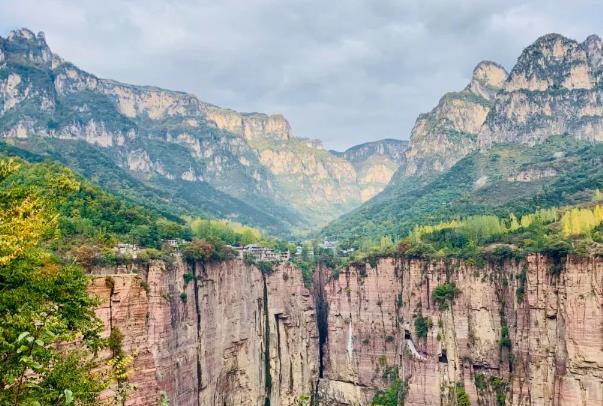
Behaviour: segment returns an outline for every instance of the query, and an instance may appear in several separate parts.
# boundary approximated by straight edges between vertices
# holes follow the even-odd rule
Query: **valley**
[[[61,161],[88,176],[95,176],[100,185],[116,192],[136,197],[142,193],[174,213],[191,213],[230,219],[258,226],[277,234],[306,233],[348,211],[382,190],[397,168],[397,158],[389,159],[389,153],[395,149],[373,149],[373,158],[366,156],[360,169],[341,155],[328,153],[318,140],[295,137],[287,120],[279,114],[242,113],[208,104],[189,94],[145,86],[136,86],[99,78],[62,59],[48,48],[44,35],[24,29],[14,31],[0,41],[2,72],[2,96],[0,100],[0,135],[8,146]],[[121,181],[121,177],[130,178],[128,182]]]
[[[251,405],[263,406],[458,405],[603,405],[603,41],[594,34],[579,42],[554,33],[542,36],[526,48],[509,71],[493,61],[479,62],[464,89],[445,94],[431,111],[418,116],[408,141],[387,138],[336,151],[325,149],[319,140],[297,137],[282,114],[243,113],[204,102],[192,94],[102,79],[53,54],[44,35],[22,28],[0,39],[0,405]]]

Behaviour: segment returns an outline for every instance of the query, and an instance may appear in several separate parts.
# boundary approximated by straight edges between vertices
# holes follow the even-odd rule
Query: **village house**
[[[137,258],[140,251],[140,249],[136,244],[124,243],[118,243],[114,249],[119,255],[124,256],[130,256],[131,258],[135,259]]]
[[[337,244],[337,242],[335,241],[324,240],[320,245],[319,243],[319,247],[323,249],[329,249],[335,251]]]
[[[275,250],[254,244],[250,244],[243,247],[230,247],[239,253],[238,254],[241,259],[246,255],[251,255],[254,259],[262,261],[272,261],[277,262],[284,261],[288,261],[290,257],[290,253],[288,251],[284,252],[275,251]]]
[[[164,245],[170,248],[179,248],[181,245],[186,244],[186,241],[182,239],[166,239],[161,242],[164,244]]]

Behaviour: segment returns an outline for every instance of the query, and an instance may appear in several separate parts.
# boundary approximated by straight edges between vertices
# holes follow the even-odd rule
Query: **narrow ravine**
[[[198,282],[199,280],[196,263],[190,264],[189,265],[192,271],[193,277],[193,293],[196,317],[197,348],[196,352],[197,374],[197,393],[201,392],[202,386],[202,370],[200,354],[200,350],[199,346],[201,342],[201,313],[199,299],[200,292],[199,291],[199,286]],[[202,261],[199,264],[203,273],[205,273],[205,266]],[[197,394],[197,405],[200,406],[199,396]]]
[[[268,293],[266,277],[263,273],[262,275],[263,285],[263,300],[264,322],[265,323],[264,330],[264,358],[265,380],[265,391],[264,406],[270,406],[271,404],[272,381],[270,363],[270,322],[268,300]]]
[[[315,281],[314,294],[316,313],[317,324],[319,336],[319,379],[324,377],[324,372],[325,368],[324,361],[325,356],[324,352],[328,338],[328,304],[325,299],[325,293],[324,289],[325,285],[325,270],[321,267],[317,271],[318,276]]]
[[[325,286],[326,280],[325,269],[319,267],[315,272],[315,276],[313,282],[313,295],[316,318],[317,329],[319,338],[318,349],[318,375],[315,384],[311,402],[312,405],[320,405],[319,392],[320,381],[324,378],[324,374],[326,367],[325,363],[326,353],[325,355],[328,339],[328,304],[325,298]]]

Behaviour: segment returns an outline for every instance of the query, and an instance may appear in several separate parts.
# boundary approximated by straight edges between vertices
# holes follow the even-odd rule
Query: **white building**
[[[123,256],[128,255],[132,257],[134,259],[136,259],[140,250],[140,249],[137,245],[128,243],[118,243],[116,247],[113,249],[119,254]]]
[[[250,255],[254,257],[254,259],[264,261],[288,261],[290,257],[289,252],[281,252],[254,244],[250,244],[242,248],[238,247],[233,247],[239,254],[240,259],[245,255]]]

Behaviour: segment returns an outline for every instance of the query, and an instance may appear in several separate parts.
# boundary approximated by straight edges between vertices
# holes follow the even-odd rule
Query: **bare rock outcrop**
[[[507,72],[500,66],[492,62],[482,62],[474,69],[471,81],[463,91],[448,93],[441,98],[437,106],[430,112],[419,116],[411,133],[409,148],[406,153],[401,175],[408,176],[428,175],[445,171],[451,167],[459,160],[477,148],[477,135],[482,127],[498,93],[501,89],[507,76]]]
[[[603,141],[603,108],[601,104],[601,60],[603,56],[600,37],[593,35],[589,37],[582,44],[557,34],[549,34],[542,37],[523,51],[504,85],[504,91],[499,93],[490,115],[479,135],[479,144],[481,148],[486,148],[495,143],[522,143],[532,145],[539,144],[552,135],[565,135],[576,139],[594,142]]]

